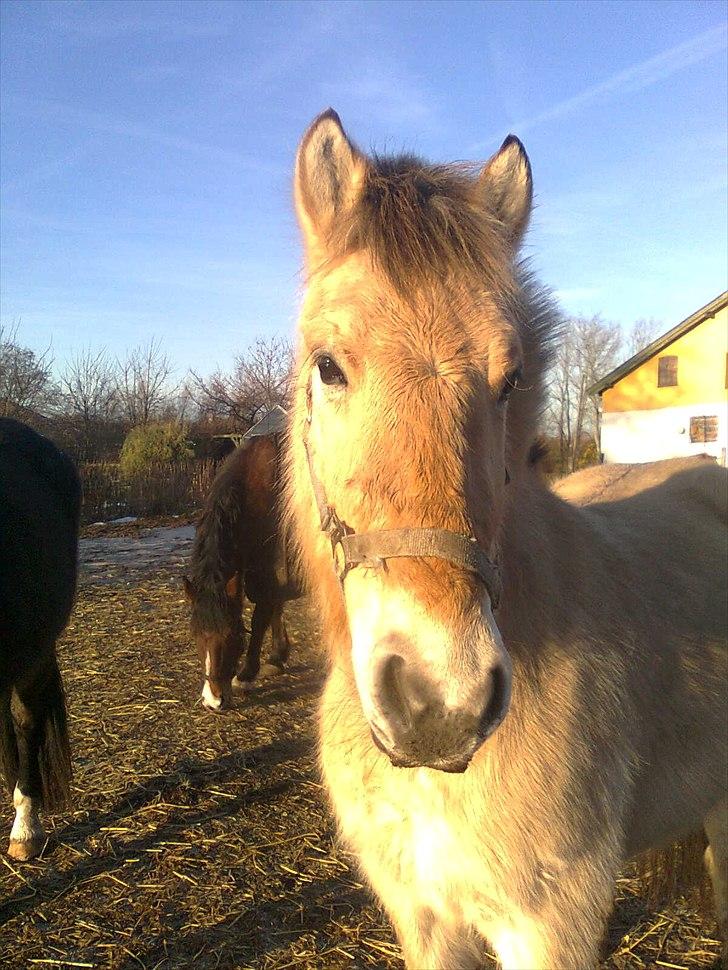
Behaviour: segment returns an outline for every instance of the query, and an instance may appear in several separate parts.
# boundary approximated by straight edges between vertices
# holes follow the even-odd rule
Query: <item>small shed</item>
[[[276,434],[284,431],[287,425],[288,415],[286,410],[279,405],[275,405],[264,415],[242,436],[247,439],[257,436],[264,436]]]

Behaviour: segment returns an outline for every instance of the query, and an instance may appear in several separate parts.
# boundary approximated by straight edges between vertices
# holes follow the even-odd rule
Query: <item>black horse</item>
[[[67,799],[71,777],[71,762],[63,686],[54,647],[68,620],[72,608],[76,586],[78,534],[81,499],[80,481],[72,461],[48,440],[17,420],[0,419],[0,758],[9,789],[13,792],[15,818],[10,837],[9,855],[23,861],[40,854],[46,839],[38,814],[38,808],[56,809]]]
[[[289,655],[290,644],[282,617],[283,602],[301,596],[301,590],[287,557],[280,516],[280,435],[266,435],[252,438],[228,457],[217,473],[198,524],[192,552],[189,577],[184,577],[185,590],[191,605],[191,628],[201,661],[204,679],[202,701],[207,708],[218,712],[228,706],[234,689],[246,690],[259,674],[262,641],[269,626],[272,632],[273,647],[269,662],[270,671],[282,671]],[[243,595],[254,603],[249,642],[244,664],[238,669],[245,645],[245,632],[242,620]]]

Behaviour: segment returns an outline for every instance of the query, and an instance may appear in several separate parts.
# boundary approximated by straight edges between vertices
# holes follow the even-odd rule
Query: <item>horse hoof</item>
[[[284,672],[284,666],[271,663],[267,663],[262,668],[260,672],[260,676],[265,677],[276,677],[282,675]]]
[[[239,679],[237,676],[232,679],[232,689],[233,693],[245,693],[251,690],[253,687],[254,681]]]
[[[45,836],[39,836],[28,840],[20,841],[11,839],[9,843],[8,854],[11,858],[17,861],[28,861],[40,855],[45,845],[46,841]]]

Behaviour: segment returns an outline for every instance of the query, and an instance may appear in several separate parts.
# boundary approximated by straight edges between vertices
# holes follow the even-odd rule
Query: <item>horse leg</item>
[[[233,686],[243,690],[248,690],[258,675],[260,668],[260,656],[263,639],[270,623],[273,610],[273,602],[265,597],[256,601],[253,612],[251,623],[251,632],[244,667],[234,678]]]
[[[723,940],[723,961],[728,968],[728,801],[716,807],[708,816],[704,824],[705,832],[709,843],[705,855],[706,866],[713,885],[716,915]]]
[[[39,670],[30,679],[15,686],[11,700],[11,710],[17,748],[17,777],[13,797],[16,814],[11,832],[8,854],[21,862],[38,856],[45,844],[46,838],[38,813],[42,804],[48,809],[59,806],[67,796],[71,773],[71,766],[66,721],[65,702],[60,675],[54,653],[51,653]]]
[[[417,878],[411,864],[401,865],[401,859],[393,859],[389,851],[374,839],[367,838],[362,841],[356,839],[350,843],[376,895],[384,906],[394,927],[407,970],[422,970],[427,967],[436,970],[484,970],[486,958],[485,940],[462,920],[458,899],[452,897],[445,916],[434,912],[418,892]],[[396,828],[392,833],[392,842],[396,841]]]
[[[7,786],[14,796],[18,778],[18,747],[14,722],[11,711],[12,683],[2,691],[0,698],[0,763]]]
[[[272,653],[263,672],[270,676],[282,673],[289,658],[291,647],[283,617],[283,603],[280,599],[274,603],[271,621]]]
[[[474,933],[461,925],[450,925],[438,920],[428,908],[413,909],[406,905],[405,911],[401,908],[391,914],[407,970],[420,970],[424,968],[436,968],[440,970],[481,970],[485,964],[485,944],[477,939]]]
[[[607,887],[603,885],[589,888],[574,885],[569,893],[555,892],[552,901],[536,915],[528,915],[515,905],[510,913],[506,912],[503,920],[484,928],[484,934],[490,943],[503,970],[582,970],[589,970],[598,966],[601,946],[606,926],[606,920],[612,904],[612,883]]]
[[[41,740],[40,704],[39,699],[23,701],[23,696],[15,689],[12,694],[11,707],[18,754],[18,772],[13,794],[15,817],[11,831],[8,853],[10,857],[20,861],[32,859],[40,853],[45,843],[45,833],[38,814],[42,799],[42,789],[39,765],[39,752]]]

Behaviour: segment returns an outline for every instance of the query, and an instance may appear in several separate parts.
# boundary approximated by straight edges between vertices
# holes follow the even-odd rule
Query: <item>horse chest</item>
[[[481,909],[483,892],[491,889],[491,874],[484,860],[479,835],[452,794],[443,792],[439,784],[440,779],[427,769],[420,769],[409,778],[408,797],[402,798],[402,818],[392,835],[399,843],[400,866],[403,876],[419,887],[419,894],[424,904],[436,911],[460,910],[469,922],[467,909]]]
[[[476,925],[497,908],[498,887],[494,885],[486,832],[472,816],[472,794],[466,777],[441,776],[427,769],[405,770],[392,768],[375,753],[366,759],[342,758],[337,746],[335,758],[329,759],[324,745],[324,767],[331,795],[345,838],[356,853],[375,889],[385,900],[405,892],[409,894],[415,907],[429,910],[443,917]]]

